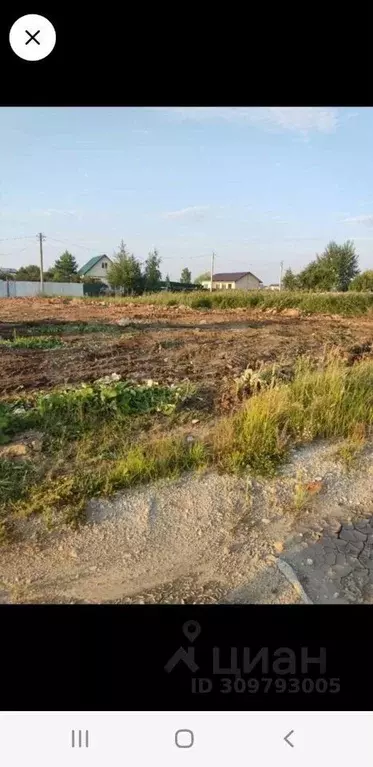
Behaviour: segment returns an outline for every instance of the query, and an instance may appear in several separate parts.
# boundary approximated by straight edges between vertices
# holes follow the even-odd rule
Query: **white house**
[[[243,290],[257,290],[261,288],[263,284],[262,281],[250,272],[233,272],[231,273],[219,273],[213,275],[213,279],[212,290],[219,290],[234,289]],[[201,283],[203,287],[210,289],[211,281],[205,281]]]
[[[92,277],[101,280],[104,284],[108,285],[107,275],[107,271],[110,265],[112,264],[112,260],[108,256],[104,255],[100,255],[92,258],[83,266],[79,269],[78,274],[82,277]]]

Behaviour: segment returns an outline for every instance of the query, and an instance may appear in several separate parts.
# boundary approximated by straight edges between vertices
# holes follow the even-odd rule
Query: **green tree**
[[[188,268],[184,268],[181,273],[180,282],[186,284],[190,284],[191,282],[192,277],[191,272]]]
[[[43,273],[44,282],[50,282],[54,280],[54,277],[55,273],[54,268],[50,268],[50,269],[44,272]]]
[[[360,274],[355,277],[351,282],[349,286],[349,290],[362,292],[365,291],[373,291],[373,270],[366,270]]]
[[[358,257],[353,242],[348,240],[344,244],[339,246],[333,241],[328,244],[321,258],[327,263],[331,264],[334,269],[336,274],[335,289],[339,291],[344,291],[348,290],[349,284],[359,273],[358,262]]]
[[[200,284],[203,282],[210,281],[211,276],[210,273],[211,272],[206,271],[195,278],[194,283],[195,284]]]
[[[111,287],[120,289],[125,294],[137,294],[143,292],[144,278],[141,271],[141,267],[134,255],[129,254],[123,241],[120,243],[119,252],[114,255],[112,264],[110,266],[107,273],[107,278]]]
[[[296,290],[299,286],[298,282],[298,278],[293,272],[291,268],[288,268],[285,272],[282,283],[283,288],[287,290]]]
[[[15,279],[19,281],[40,281],[40,267],[36,265],[30,265],[21,267],[17,271],[16,276],[15,274]]]
[[[315,260],[311,261],[296,277],[299,289],[315,291],[344,291],[348,290],[350,283],[359,274],[358,263],[358,257],[356,253],[354,244],[350,241],[346,241],[343,245],[338,245],[333,241],[327,245],[322,255],[317,255]]]
[[[337,280],[337,274],[334,266],[332,262],[317,255],[316,260],[309,263],[297,277],[300,289],[312,291],[327,291],[336,290]]]
[[[52,267],[53,273],[53,280],[57,282],[71,282],[79,280],[77,273],[78,271],[78,265],[75,258],[66,250],[55,262],[54,266]]]
[[[144,278],[145,290],[150,291],[158,291],[162,277],[161,272],[159,268],[161,261],[157,249],[154,248],[153,252],[149,252],[145,265]]]

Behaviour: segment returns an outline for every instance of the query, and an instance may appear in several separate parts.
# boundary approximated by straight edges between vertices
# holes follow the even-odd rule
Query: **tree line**
[[[358,264],[358,256],[353,242],[349,240],[340,246],[333,241],[328,244],[323,253],[318,256],[296,275],[290,268],[286,270],[283,281],[283,288],[290,290],[299,290],[321,292],[337,291],[344,292],[348,290],[361,291],[373,291],[373,269],[360,272]]]
[[[118,250],[114,255],[105,276],[113,289],[118,289],[125,294],[137,294],[156,291],[160,289],[162,283],[171,284],[168,273],[163,282],[160,268],[161,260],[157,248],[150,252],[144,264],[128,251],[122,240]],[[55,262],[51,268],[43,273],[44,282],[74,282],[101,283],[100,278],[78,275],[79,267],[77,261],[71,253],[65,251]],[[18,281],[40,281],[40,268],[36,265],[29,265],[20,268],[12,277]],[[187,268],[183,268],[180,277],[180,283],[187,285],[191,284],[192,278],[191,271]],[[0,272],[0,279],[5,279],[8,275]]]

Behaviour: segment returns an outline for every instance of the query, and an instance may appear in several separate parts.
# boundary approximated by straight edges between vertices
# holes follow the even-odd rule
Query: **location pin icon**
[[[199,623],[195,621],[191,620],[184,623],[182,629],[184,634],[189,641],[193,642],[197,638],[201,631],[201,628]]]

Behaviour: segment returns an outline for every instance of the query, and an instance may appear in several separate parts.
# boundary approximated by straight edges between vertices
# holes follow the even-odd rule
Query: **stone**
[[[284,547],[283,543],[280,541],[276,541],[274,544],[274,548],[276,552],[280,553],[283,551]]]
[[[299,309],[293,308],[286,308],[281,311],[282,316],[292,317],[296,318],[300,317],[302,313]]]
[[[11,458],[19,458],[27,455],[28,451],[26,445],[22,443],[15,443],[7,445],[0,447],[0,458],[10,459]]]
[[[344,540],[350,542],[356,541],[360,541],[365,542],[367,538],[367,535],[357,530],[343,527],[339,535],[340,540]]]
[[[122,318],[116,322],[120,326],[127,326],[131,324],[131,320],[128,318]]]
[[[313,559],[309,558],[307,558],[306,563],[306,564],[310,566],[313,565]]]

